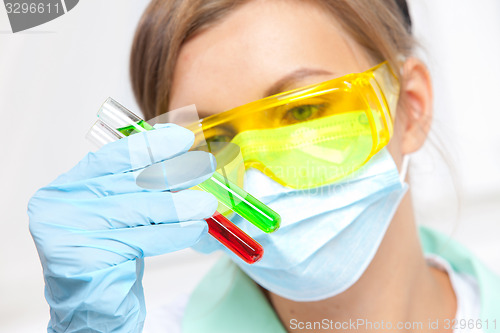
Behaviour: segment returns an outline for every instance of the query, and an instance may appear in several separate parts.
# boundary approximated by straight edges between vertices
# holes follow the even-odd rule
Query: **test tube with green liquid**
[[[213,194],[221,203],[230,208],[239,215],[256,226],[264,232],[269,233],[274,231],[279,228],[281,216],[267,206],[216,171],[211,178],[198,185],[201,189]]]
[[[270,233],[278,229],[280,225],[281,219],[280,215],[222,175],[217,170],[212,177],[198,185],[199,188],[214,195],[217,200],[254,225],[266,233]],[[151,125],[133,113],[128,110],[112,99],[108,99],[98,113],[98,117],[105,123],[111,126],[123,135],[126,136],[136,133],[155,129]],[[111,112],[105,107],[106,103],[114,103],[118,107],[128,111],[128,114]]]

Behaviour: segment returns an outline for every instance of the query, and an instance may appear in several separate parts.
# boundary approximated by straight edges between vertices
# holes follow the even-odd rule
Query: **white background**
[[[0,332],[41,332],[45,330],[48,318],[48,307],[44,302],[42,273],[37,254],[28,230],[27,201],[36,190],[70,168],[85,155],[90,146],[83,137],[95,119],[95,112],[106,97],[111,96],[130,108],[137,111],[130,87],[128,73],[128,56],[134,29],[147,2],[134,0],[84,0],[67,14],[53,21],[25,32],[12,34],[4,8],[0,5],[0,110],[3,121],[1,148],[0,239]],[[436,120],[432,130],[442,142],[441,148],[449,162],[457,171],[456,180],[461,187],[456,191],[451,184],[450,171],[432,145],[427,145],[424,150],[412,159],[411,175],[418,220],[450,234],[464,243],[494,270],[500,272],[500,129],[500,0],[412,0],[410,4],[417,36],[423,45],[422,55],[428,63],[434,78]],[[149,309],[192,289],[218,255],[208,257],[186,250],[175,254],[148,259],[144,283]],[[457,192],[462,198],[457,205]]]

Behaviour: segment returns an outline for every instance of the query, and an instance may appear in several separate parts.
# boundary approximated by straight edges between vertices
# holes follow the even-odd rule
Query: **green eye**
[[[232,136],[226,135],[213,135],[215,136],[207,137],[206,140],[206,147],[210,153],[217,154],[221,148],[225,146],[225,143],[229,143],[232,139]]]
[[[317,112],[318,113],[322,107],[322,105],[316,105],[313,104],[309,105],[302,105],[294,107],[288,110],[285,115],[283,119],[286,123],[293,123],[305,121],[312,119],[318,116]]]
[[[217,142],[230,142],[232,138],[230,136],[226,135],[217,135],[210,137],[206,139],[207,144],[208,143]]]
[[[302,106],[296,107],[290,110],[289,111],[290,115],[296,120],[301,121],[303,121],[311,117],[311,116],[314,112],[316,108],[315,106],[311,105],[306,105]]]

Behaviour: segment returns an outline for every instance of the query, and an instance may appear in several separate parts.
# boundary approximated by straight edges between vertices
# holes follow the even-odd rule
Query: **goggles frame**
[[[235,136],[239,133],[250,130],[269,129],[286,126],[290,124],[284,124],[277,119],[277,112],[283,108],[295,105],[306,105],[310,101],[327,96],[342,96],[350,99],[354,104],[359,103],[369,122],[373,144],[370,152],[365,161],[359,167],[363,165],[387,144],[392,136],[399,94],[399,81],[387,61],[385,61],[361,73],[354,73],[320,83],[287,91],[261,99],[203,119],[192,129],[196,135],[202,135],[209,145],[212,138],[217,136],[217,132],[230,133]],[[351,112],[355,109],[330,107],[320,117]],[[302,121],[305,125],[309,120]],[[282,181],[278,181],[285,185]]]

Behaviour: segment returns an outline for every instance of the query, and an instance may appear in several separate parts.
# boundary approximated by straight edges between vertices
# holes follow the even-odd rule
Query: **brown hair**
[[[215,23],[237,7],[251,0],[153,0],[144,13],[137,28],[131,52],[130,69],[133,90],[137,101],[147,120],[168,111],[169,97],[173,74],[179,51],[183,43],[197,32]],[[368,53],[376,61],[386,60],[395,68],[399,68],[397,61],[400,55],[407,56],[411,54],[415,43],[396,0],[308,0],[331,12],[344,28]]]

